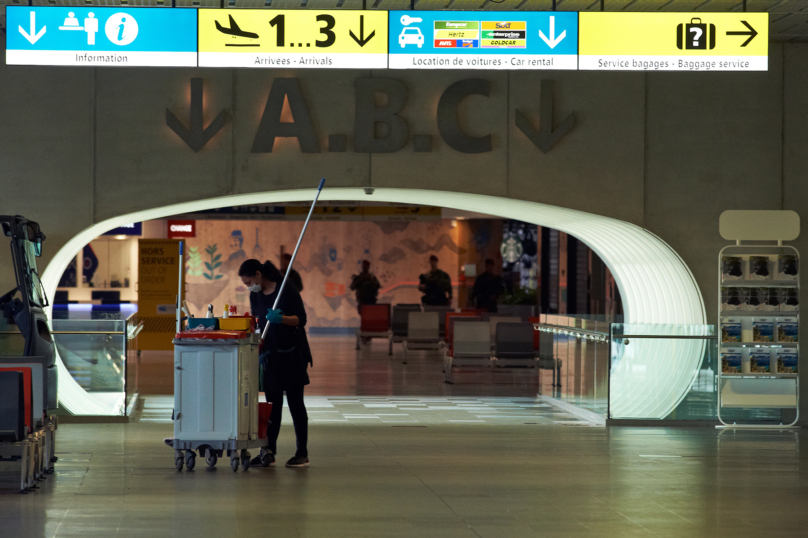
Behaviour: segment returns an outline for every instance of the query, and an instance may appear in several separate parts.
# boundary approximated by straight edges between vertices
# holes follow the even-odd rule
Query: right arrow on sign
[[[364,37],[364,15],[360,15],[360,36],[361,37],[357,38],[353,31],[349,31],[350,36],[358,43],[360,47],[364,47],[364,45],[372,39],[375,35],[375,30],[369,34],[367,38]]]
[[[747,21],[743,20],[741,22],[747,27],[749,31],[730,31],[726,32],[726,35],[731,35],[750,36],[740,47],[745,47],[759,34]]]
[[[520,110],[515,110],[515,121],[517,128],[525,134],[543,153],[547,153],[567,134],[572,130],[575,124],[575,112],[570,113],[561,125],[554,130],[552,126],[553,116],[553,80],[541,80],[540,110],[540,126],[537,131],[524,114]]]
[[[559,36],[555,37],[555,16],[550,16],[549,19],[550,24],[550,28],[549,33],[550,35],[549,39],[540,29],[539,33],[539,37],[553,50],[566,36],[566,30],[562,31],[562,32]]]

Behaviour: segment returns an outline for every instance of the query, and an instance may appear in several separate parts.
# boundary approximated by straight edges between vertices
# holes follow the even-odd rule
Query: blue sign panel
[[[6,63],[10,65],[162,66],[197,66],[197,14],[195,9],[160,8],[48,7],[6,6]]]
[[[577,70],[578,39],[578,14],[574,12],[518,12],[404,11],[389,11],[389,69],[481,69],[534,70],[538,69]]]
[[[119,235],[138,236],[142,236],[142,222],[136,222],[113,229],[103,234],[104,235]]]

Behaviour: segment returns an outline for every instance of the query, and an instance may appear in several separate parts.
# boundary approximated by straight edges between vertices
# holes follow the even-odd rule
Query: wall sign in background
[[[6,6],[6,63],[10,65],[153,66],[197,66],[197,14],[195,9],[171,8],[38,7]]]
[[[579,70],[670,70],[677,71],[700,70],[746,71],[766,71],[768,67],[768,13],[737,12],[733,13],[687,13],[581,12],[580,17],[580,43]]]
[[[538,69],[573,70],[577,69],[578,27],[578,14],[574,12],[526,12],[390,11],[389,67],[393,69],[436,69],[533,70]]]
[[[350,11],[211,9],[200,9],[199,14],[199,65],[205,67],[300,68],[387,68],[387,11]]]

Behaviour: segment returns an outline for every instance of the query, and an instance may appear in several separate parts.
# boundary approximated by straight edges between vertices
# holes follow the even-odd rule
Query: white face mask
[[[253,293],[257,293],[261,291],[261,287],[260,284],[255,284],[248,286],[248,290]]]

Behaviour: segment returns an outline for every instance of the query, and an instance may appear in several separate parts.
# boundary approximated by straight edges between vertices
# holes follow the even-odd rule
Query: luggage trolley
[[[178,471],[185,466],[189,471],[195,467],[196,450],[212,468],[223,455],[229,457],[232,470],[236,471],[240,463],[245,472],[250,466],[250,449],[266,446],[266,433],[259,437],[258,395],[259,355],[260,334],[245,331],[186,331],[178,333],[174,340],[174,372],[175,386],[173,447],[175,451],[175,465]]]

